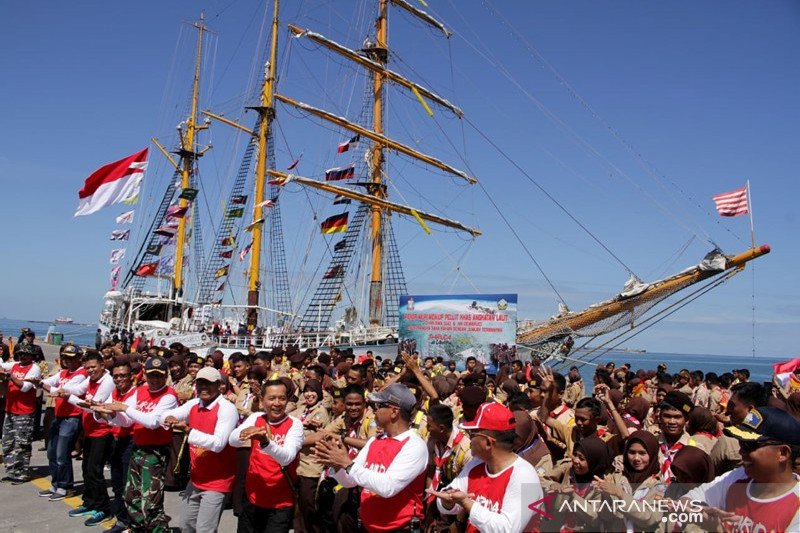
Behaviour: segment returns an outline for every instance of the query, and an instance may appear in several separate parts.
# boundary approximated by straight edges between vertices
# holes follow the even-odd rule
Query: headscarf
[[[659,456],[658,458],[659,446],[658,440],[651,432],[640,430],[630,434],[625,442],[623,454],[623,474],[628,480],[634,488],[653,475],[659,472]],[[645,449],[649,457],[649,461],[645,468],[641,471],[636,471],[629,462],[627,453],[630,446],[635,442],[640,443]]]
[[[223,366],[224,362],[224,356],[222,352],[218,350],[217,349],[206,357],[209,358],[213,361],[213,365],[217,370],[221,370]]]
[[[650,402],[644,398],[638,396],[629,399],[625,408],[625,412],[640,423],[636,428],[641,428],[644,422],[650,407]]]
[[[713,464],[709,455],[701,449],[695,446],[683,446],[676,454],[670,466],[674,475],[677,471],[681,479],[681,483],[691,483],[698,484],[710,482],[715,478],[715,473]]]
[[[603,476],[610,470],[612,463],[612,458],[611,451],[603,440],[594,436],[590,436],[582,439],[573,446],[573,456],[576,452],[580,451],[586,459],[589,467],[587,473],[582,475],[573,474],[576,482],[582,484],[591,482],[595,476]]]

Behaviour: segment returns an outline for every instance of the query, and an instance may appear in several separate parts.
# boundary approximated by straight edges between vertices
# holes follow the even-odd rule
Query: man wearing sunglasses
[[[496,402],[488,402],[481,405],[474,420],[463,424],[461,428],[468,431],[473,459],[467,463],[453,482],[441,491],[430,491],[438,500],[438,510],[444,514],[457,514],[464,510],[468,517],[468,532],[484,531],[518,533],[524,530],[534,514],[530,504],[542,499],[543,493],[535,468],[513,451],[516,423],[514,415],[508,408]]]
[[[404,384],[394,383],[379,392],[369,394],[368,399],[372,405],[377,425],[384,429],[383,435],[370,438],[354,459],[349,458],[348,451],[339,438],[327,438],[319,441],[315,448],[317,459],[325,465],[337,469],[334,477],[344,488],[362,487],[359,511],[359,516],[364,527],[368,532],[410,531],[413,523],[419,523],[423,517],[423,504],[422,500],[428,456],[426,444],[411,427],[412,412],[416,404],[416,398]]]
[[[772,407],[760,407],[751,410],[741,424],[725,428],[725,433],[739,441],[743,465],[717,478],[690,491],[684,498],[708,503],[707,514],[716,517],[726,525],[726,531],[738,532],[753,531],[800,531],[800,477],[792,471],[793,462],[800,454],[800,422],[787,412]]]

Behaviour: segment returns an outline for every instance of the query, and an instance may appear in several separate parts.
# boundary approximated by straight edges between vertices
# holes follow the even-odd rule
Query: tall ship
[[[395,51],[392,30],[401,23],[404,38],[419,31],[443,44],[424,61],[441,61],[440,69],[450,69],[444,51],[452,34],[445,21],[404,0],[377,0],[363,4],[351,26],[359,30],[341,32],[352,42],[335,40],[309,22],[283,20],[280,0],[273,0],[251,74],[254,82],[239,101],[225,101],[216,109],[204,76],[214,33],[202,15],[193,25],[191,83],[184,114],[170,139],[152,138],[151,163],[158,158],[162,171],[148,170],[149,203],[136,207],[137,240],[105,299],[99,325],[108,330],[126,330],[163,346],[176,341],[195,349],[294,346],[302,348],[342,345],[393,346],[398,339],[398,297],[411,292],[405,265],[425,263],[435,269],[445,263],[454,283],[461,275],[471,242],[493,237],[478,224],[488,217],[495,232],[505,220],[502,206],[491,197],[492,179],[474,175],[467,157],[455,142],[468,114],[418,77],[414,66]],[[732,256],[715,249],[694,266],[648,283],[633,273],[621,292],[582,311],[571,311],[553,286],[559,310],[555,317],[518,322],[517,343],[543,358],[556,357],[563,362],[584,343],[616,346],[637,328],[648,328],[743,270],[746,263],[769,252],[769,246],[753,246]],[[488,196],[484,214],[461,207],[458,201],[475,189]],[[429,257],[430,243],[417,246],[414,241],[432,235],[445,259]],[[215,183],[204,171],[210,157],[226,169]],[[524,233],[506,222],[506,227],[544,275],[526,245]],[[428,182],[438,181],[436,196],[418,203]],[[454,258],[451,242],[467,243]],[[428,148],[445,148],[442,156]],[[213,154],[224,149],[232,156]],[[398,230],[407,234],[401,243]]]

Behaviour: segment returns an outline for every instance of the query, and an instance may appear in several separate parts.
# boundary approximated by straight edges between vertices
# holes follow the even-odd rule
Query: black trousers
[[[256,506],[245,497],[242,503],[242,510],[239,516],[237,533],[287,533],[291,530],[294,513],[294,507],[290,507],[277,509],[269,509]]]
[[[245,491],[245,482],[250,460],[251,448],[248,447],[237,448],[236,455],[237,467],[236,472],[236,476],[232,493],[232,505],[234,516],[238,517],[241,513],[243,503],[247,498]]]
[[[110,501],[104,476],[104,466],[112,453],[113,437],[110,433],[102,437],[84,437],[82,469],[84,481],[83,505],[89,509],[110,514]]]
[[[312,477],[298,476],[297,481],[299,493],[298,503],[299,507],[299,512],[294,520],[294,528],[296,532],[318,533],[324,530],[319,525],[320,517],[316,515],[317,509],[316,502],[317,488],[319,484],[319,477]]]
[[[117,523],[127,526],[130,522],[124,499],[124,491],[129,469],[130,460],[133,444],[131,435],[114,440],[110,457],[111,483],[113,494],[113,499],[111,503],[111,512],[117,519]]]

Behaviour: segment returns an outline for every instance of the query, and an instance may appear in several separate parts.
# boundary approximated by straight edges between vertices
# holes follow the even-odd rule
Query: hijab
[[[623,474],[628,480],[634,488],[653,475],[659,472],[660,467],[658,454],[659,450],[659,445],[658,440],[652,433],[642,430],[631,433],[625,442],[623,454]],[[643,446],[647,452],[650,461],[642,471],[637,471],[633,468],[628,459],[628,453],[629,448],[635,441]]]
[[[612,463],[612,458],[611,451],[603,440],[594,436],[590,436],[582,439],[574,445],[573,454],[580,451],[587,461],[588,465],[588,472],[582,475],[574,474],[575,481],[579,484],[583,484],[591,482],[595,476],[603,476],[610,470]]]
[[[710,457],[706,452],[695,446],[684,446],[675,455],[670,467],[676,480],[668,486],[665,497],[672,499],[678,499],[690,490],[698,485],[712,481],[715,477],[715,471]]]
[[[640,422],[639,428],[643,424],[650,408],[650,402],[646,399],[637,395],[636,397],[630,398],[625,408],[625,412],[632,417]]]

